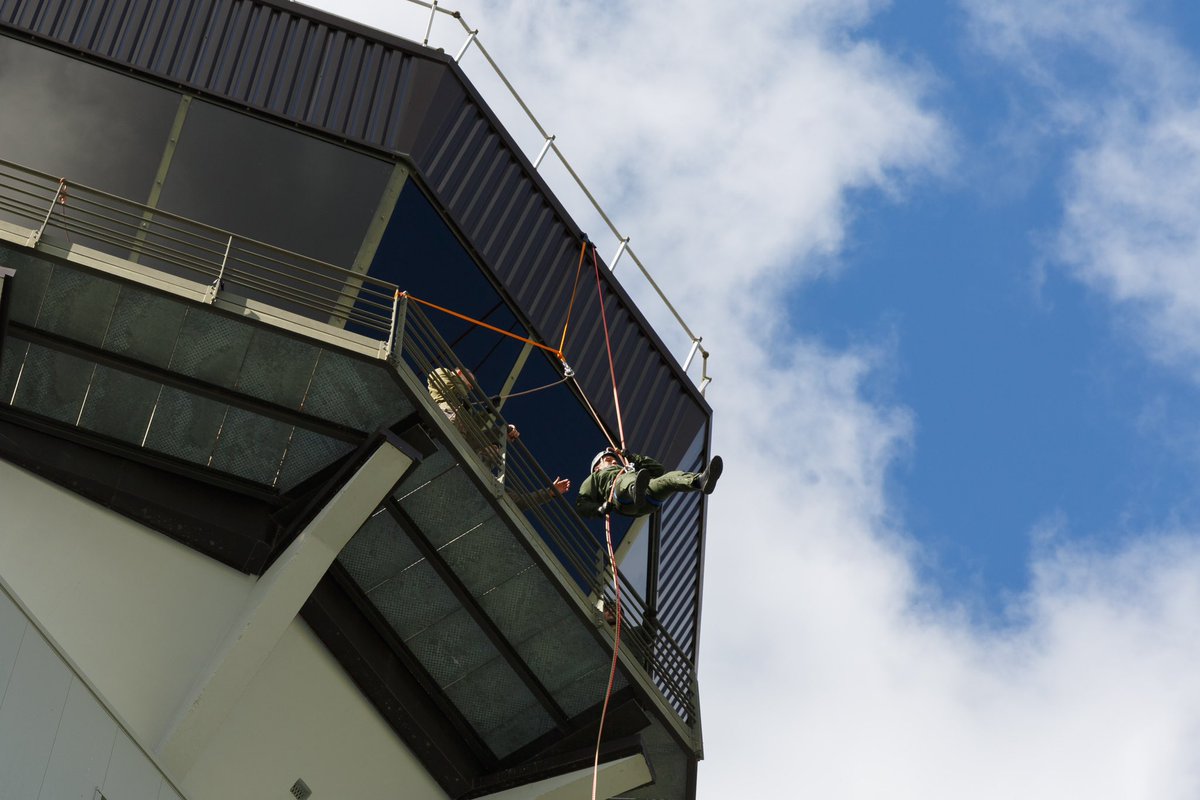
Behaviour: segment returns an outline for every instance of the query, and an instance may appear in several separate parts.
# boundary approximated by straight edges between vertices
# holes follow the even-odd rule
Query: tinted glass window
[[[0,35],[0,158],[141,202],[147,201],[178,106],[178,95],[129,76],[20,41]]]
[[[369,274],[393,282],[416,297],[520,335],[527,334],[491,282],[416,183],[411,181],[402,192]],[[556,358],[539,350],[532,352],[511,391],[517,393],[539,388],[538,392],[510,398],[501,410],[506,419],[520,428],[521,439],[550,478],[567,476],[573,483],[568,499],[573,502],[593,456],[607,441],[578,398],[560,381],[563,376]],[[523,347],[522,343],[439,311],[421,307],[462,362],[474,371],[484,392],[498,396]],[[628,525],[620,519],[618,536]]]
[[[190,106],[160,199],[159,208],[282,248],[348,268],[352,266],[391,171],[389,163],[245,114],[195,100]]]

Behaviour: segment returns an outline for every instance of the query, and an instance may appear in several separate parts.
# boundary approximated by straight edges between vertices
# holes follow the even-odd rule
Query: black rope
[[[502,397],[506,400],[531,394],[556,386],[565,382],[571,377],[568,374],[563,377],[550,383],[532,389],[524,390],[520,392],[511,393],[505,396],[500,395],[496,395],[489,399],[494,403],[498,403]]]

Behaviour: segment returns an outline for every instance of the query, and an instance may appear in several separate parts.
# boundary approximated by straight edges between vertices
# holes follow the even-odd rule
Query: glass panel
[[[414,296],[521,336],[527,335],[491,283],[418,186],[410,181],[402,190],[369,272],[371,276],[394,283]],[[498,391],[522,347],[522,343],[433,309],[423,308],[444,339],[455,351],[461,361],[474,372],[485,391]]]
[[[352,266],[391,171],[389,163],[263,120],[196,100],[190,106],[160,199],[159,208],[254,239],[347,268]]]
[[[416,183],[411,181],[403,188],[369,274],[396,284],[411,295],[522,336],[527,334],[485,273]],[[557,360],[538,348],[531,352],[511,392],[536,391],[511,398],[501,410],[505,419],[519,427],[521,444],[527,447],[549,478],[569,478],[573,487],[564,500],[573,505],[593,454],[607,444],[585,407],[563,382]],[[465,366],[472,370],[482,391],[496,398],[525,347],[523,343],[434,309],[418,305]],[[605,533],[602,519],[591,523],[591,544],[584,547],[589,565],[598,556]],[[631,520],[614,517],[614,541],[618,546]],[[581,583],[592,579],[591,568],[571,571]],[[534,509],[529,518],[540,529],[543,509]]]
[[[176,112],[179,96],[170,91],[65,55],[0,35],[0,106],[4,122],[0,126],[0,158],[142,202],[148,198]]]

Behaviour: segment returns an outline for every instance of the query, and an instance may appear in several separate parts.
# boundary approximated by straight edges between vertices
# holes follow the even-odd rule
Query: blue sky
[[[716,444],[728,467],[710,507],[700,679],[706,751],[699,797],[976,798],[1195,798],[1200,792],[1200,556],[1200,413],[1200,7],[1182,0],[795,0],[749,4],[722,1],[462,0],[460,10],[709,348]],[[334,10],[411,38],[423,37],[427,12],[407,4],[344,0]],[[541,142],[500,102],[479,58],[467,55],[463,66],[535,155]],[[627,285],[682,357],[688,346],[647,288],[627,269]],[[605,253],[594,216],[552,164],[543,173]],[[433,42],[456,53],[464,34],[439,22]]]
[[[965,33],[968,19],[958,3],[895,4],[876,16],[862,32],[937,75],[931,101],[959,136],[954,177],[911,189],[900,199],[869,193],[858,200],[838,276],[803,287],[791,305],[796,330],[840,348],[864,339],[892,341],[894,365],[883,381],[887,400],[911,406],[918,419],[911,452],[894,467],[894,501],[905,515],[908,531],[928,547],[925,579],[996,614],[1006,597],[1029,588],[1030,531],[1055,514],[1066,520],[1058,535],[1083,537],[1109,547],[1147,527],[1195,519],[1196,458],[1190,448],[1172,448],[1170,439],[1197,426],[1195,383],[1145,358],[1114,322],[1107,304],[1066,272],[1050,247],[1063,216],[1061,192],[1073,150],[1090,137],[1087,128],[1044,137],[1033,152],[1009,140],[1011,128],[1038,123],[1048,101],[1032,86],[971,46]],[[1102,64],[1066,52],[1048,56],[1064,91],[1087,95],[1112,91]],[[1158,2],[1139,8],[1142,23],[1161,26],[1182,46],[1195,41],[1200,13],[1193,4]],[[1165,430],[1142,421],[1155,413],[1171,421]]]
[[[1110,543],[1173,514],[1194,514],[1195,458],[1188,452],[1173,452],[1137,422],[1149,408],[1162,407],[1181,424],[1194,424],[1195,385],[1145,358],[1116,328],[1105,302],[1067,274],[1048,248],[1062,217],[1060,190],[1079,131],[1041,141],[1035,153],[1017,152],[1005,138],[1018,106],[1038,108],[1042,101],[1033,90],[964,43],[965,18],[955,4],[929,2],[915,15],[907,5],[884,11],[864,30],[937,75],[931,100],[959,136],[953,176],[906,189],[900,198],[869,190],[857,199],[837,274],[802,286],[789,306],[795,331],[841,349],[867,340],[888,342],[890,364],[872,388],[881,400],[908,405],[918,418],[910,452],[893,467],[893,497],[911,534],[927,545],[925,579],[997,613],[1007,595],[1028,588],[1031,532],[1043,518],[1061,513],[1070,523],[1059,533]],[[1164,18],[1196,17],[1177,8],[1163,7]]]

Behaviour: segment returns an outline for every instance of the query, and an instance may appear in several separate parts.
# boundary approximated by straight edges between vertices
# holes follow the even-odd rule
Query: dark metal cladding
[[[659,622],[685,652],[695,656],[699,635],[699,615],[697,611],[701,590],[701,578],[702,542],[694,535],[702,510],[698,495],[686,495],[678,498],[679,505],[663,516],[659,562],[658,591],[659,604],[658,611]]]
[[[580,231],[451,60],[444,55],[309,8],[273,0],[178,0],[168,3],[132,0],[0,0],[0,26],[153,75],[173,83],[355,143],[410,158],[437,200],[545,341],[558,343],[577,266]],[[606,305],[621,386],[622,415],[630,445],[675,464],[708,420],[710,409],[622,288],[601,268]],[[585,391],[614,432],[616,419],[595,297],[595,276],[589,259],[576,304],[567,354]]]

